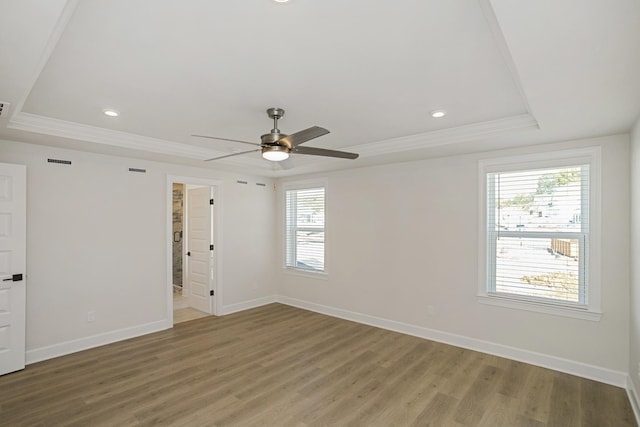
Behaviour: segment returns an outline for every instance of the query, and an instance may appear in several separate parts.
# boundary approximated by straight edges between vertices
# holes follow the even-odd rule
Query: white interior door
[[[211,293],[213,289],[212,283],[213,275],[213,251],[211,247],[213,243],[213,230],[212,219],[213,206],[209,203],[212,197],[210,187],[202,187],[204,188],[187,189],[187,258],[188,284],[187,288],[189,305],[194,308],[212,315],[212,305],[213,297]]]
[[[0,164],[0,341],[0,375],[19,370],[25,368],[25,328],[26,304],[25,277],[26,255],[26,167],[22,165]]]

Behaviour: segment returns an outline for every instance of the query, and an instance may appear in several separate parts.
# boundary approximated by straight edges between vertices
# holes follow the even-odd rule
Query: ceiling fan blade
[[[208,161],[217,160],[229,157],[245,154],[253,152],[259,151],[262,149],[257,149],[253,150],[246,151],[240,152],[238,152],[230,154],[212,158],[209,159],[205,159],[204,161]]]
[[[282,138],[276,142],[280,145],[284,145],[290,148],[296,147],[298,145],[313,139],[330,133],[328,130],[318,126],[314,126],[309,128],[295,133]]]
[[[216,137],[204,135],[198,135],[194,134],[190,136],[196,137],[212,139],[227,141],[241,143],[257,146],[260,146],[260,144],[244,141],[231,139],[225,138]]]
[[[359,156],[359,154],[341,151],[332,150],[313,147],[293,147],[292,152],[300,154],[312,155],[321,156],[341,158],[348,159],[357,159]]]

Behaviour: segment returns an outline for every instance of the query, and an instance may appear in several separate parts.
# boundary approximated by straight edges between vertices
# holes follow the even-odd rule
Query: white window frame
[[[282,187],[282,225],[283,231],[282,240],[283,244],[282,259],[282,267],[287,273],[315,278],[328,279],[328,269],[327,248],[328,232],[327,234],[328,224],[328,179],[315,179],[313,180],[297,181],[284,183]],[[323,247],[324,255],[324,269],[320,270],[308,269],[287,265],[287,236],[289,231],[287,228],[287,207],[286,196],[288,191],[299,190],[313,189],[316,188],[324,188],[324,243]]]
[[[601,151],[599,147],[588,147],[590,148],[565,150],[491,159],[479,160],[479,258],[478,299],[480,303],[588,320],[599,321],[602,315],[601,306],[601,225],[600,181],[601,177]],[[585,243],[585,253],[580,255],[584,259],[585,301],[583,305],[523,296],[497,294],[492,292],[490,258],[487,208],[488,204],[487,174],[497,172],[509,172],[523,170],[545,169],[589,164],[589,198],[588,202],[589,218],[589,230]]]

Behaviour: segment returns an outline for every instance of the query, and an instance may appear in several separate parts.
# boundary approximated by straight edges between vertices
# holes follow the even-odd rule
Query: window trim
[[[602,315],[601,304],[601,156],[601,147],[588,147],[590,148],[562,150],[479,160],[478,168],[479,196],[478,229],[479,233],[478,280],[477,298],[480,303],[510,308],[595,321],[599,321]],[[530,169],[543,169],[576,165],[589,164],[589,233],[584,245],[587,249],[585,256],[585,275],[587,279],[586,304],[581,306],[568,302],[539,299],[532,297],[491,293],[489,284],[490,262],[488,256],[487,205],[487,173],[502,172]]]
[[[325,177],[321,179],[317,179],[298,181],[287,182],[283,184],[281,201],[282,203],[282,241],[283,245],[282,256],[282,268],[286,273],[299,276],[321,279],[328,279],[327,241],[328,237],[327,231],[328,227],[328,181]],[[324,218],[324,243],[323,247],[324,253],[324,270],[317,270],[305,269],[291,266],[287,266],[287,208],[286,195],[287,191],[298,190],[313,189],[314,188],[324,188],[324,203],[325,207]]]

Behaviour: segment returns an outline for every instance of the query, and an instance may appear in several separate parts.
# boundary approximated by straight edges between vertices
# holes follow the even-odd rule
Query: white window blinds
[[[511,296],[538,301],[582,306],[587,304],[586,262],[589,227],[589,165],[578,165],[560,168],[487,173],[487,213],[488,293],[496,295]]]
[[[286,248],[285,263],[287,267],[307,270],[324,271],[325,267],[324,259],[325,255],[325,190],[323,186],[318,188],[312,188],[289,190],[285,191],[286,232],[285,244]]]

